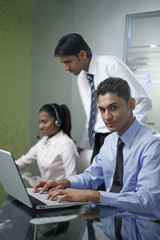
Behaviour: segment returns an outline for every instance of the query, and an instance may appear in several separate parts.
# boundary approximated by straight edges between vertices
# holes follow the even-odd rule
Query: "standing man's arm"
[[[110,69],[109,74],[110,76],[119,77],[126,80],[128,83],[131,89],[132,96],[136,101],[136,106],[134,111],[133,112],[137,119],[141,122],[145,124],[147,123],[148,115],[148,114],[152,109],[152,102],[150,97],[149,96],[149,95],[143,87],[138,81],[136,77],[127,66],[123,62],[119,61],[115,62]]]
[[[86,149],[91,147],[90,146],[88,135],[88,127],[89,123],[90,109],[91,100],[90,87],[86,76],[86,72],[85,71],[81,71],[81,73],[79,74],[77,82],[80,96],[82,104],[84,109],[85,121],[85,129],[82,129],[83,134],[82,135],[80,144],[79,149],[80,150]]]

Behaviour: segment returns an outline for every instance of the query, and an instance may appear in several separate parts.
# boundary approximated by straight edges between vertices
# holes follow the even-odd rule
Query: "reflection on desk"
[[[7,199],[5,199],[2,205],[0,212],[0,240],[9,240],[13,239],[17,240],[21,240],[44,239],[50,239],[49,236],[52,237],[57,235],[61,235],[63,240],[63,234],[67,234],[65,239],[75,239],[70,237],[74,235],[77,239],[80,234],[81,230],[81,226],[83,225],[83,218],[75,222],[71,220],[77,219],[78,216],[83,213],[90,210],[89,205],[83,205],[78,207],[74,207],[48,210],[37,210],[29,208],[16,200],[11,201]]]
[[[147,240],[156,240],[160,239],[160,224],[159,224],[153,220],[155,220],[152,216],[138,215],[127,212],[122,212],[117,209],[110,209],[102,208],[101,207],[100,212],[99,221],[100,219],[103,234],[105,234],[105,238],[100,238],[103,239],[119,239],[138,240],[142,239]],[[96,238],[94,239],[98,239],[99,235],[97,229],[96,231],[96,227],[97,223],[99,225],[98,221],[94,221],[95,234]],[[118,225],[116,225],[116,220],[118,220]],[[100,228],[98,228],[99,230],[100,232]]]
[[[119,239],[138,240],[142,239],[147,240],[156,240],[160,239],[160,224],[158,224],[152,216],[138,215],[127,212],[123,212],[115,208],[99,207],[82,206],[62,209],[37,211],[29,208],[25,206],[16,200],[12,201],[5,199],[0,210],[0,240],[9,240],[14,239],[18,240],[47,239],[55,239],[72,240],[76,239],[83,240],[96,240]],[[120,220],[118,225],[116,225],[116,219]],[[117,239],[116,234],[118,234]]]

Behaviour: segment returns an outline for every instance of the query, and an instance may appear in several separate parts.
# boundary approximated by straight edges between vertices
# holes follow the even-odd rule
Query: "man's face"
[[[72,56],[59,56],[60,60],[64,65],[65,72],[66,71],[68,71],[74,74],[75,75],[77,75],[82,71],[80,70],[85,69],[84,57],[81,53],[77,56],[79,57],[74,56],[70,55]]]
[[[109,92],[104,95],[99,95],[98,100],[99,109],[101,113],[101,116],[104,122],[108,129],[112,132],[117,131],[119,135],[122,135],[129,127],[132,123],[134,119],[132,111],[134,110],[135,104],[135,100],[132,98],[129,99],[128,103],[122,98],[118,97],[118,94]]]

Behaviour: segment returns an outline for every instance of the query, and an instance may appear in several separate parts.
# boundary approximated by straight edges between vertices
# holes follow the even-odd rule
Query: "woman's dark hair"
[[[100,95],[104,95],[108,92],[115,93],[121,98],[123,98],[126,102],[127,103],[131,97],[131,91],[127,81],[120,78],[110,77],[103,81],[98,85],[96,93],[98,99],[99,94]]]
[[[49,115],[55,119],[55,125],[57,125],[56,122],[57,121],[59,122],[58,126],[71,138],[71,115],[69,110],[67,106],[63,104],[64,105],[59,105],[55,103],[51,103],[53,104],[46,104],[41,107],[39,111],[39,113],[43,111],[48,113]]]
[[[60,39],[55,49],[55,51],[54,55],[57,56],[74,56],[78,57],[78,55],[81,50],[85,50],[87,55],[87,57],[91,58],[92,54],[91,50],[87,43],[84,40],[82,36],[76,33],[72,33],[64,36]]]

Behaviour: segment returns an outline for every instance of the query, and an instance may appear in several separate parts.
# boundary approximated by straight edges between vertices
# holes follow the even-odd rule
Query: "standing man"
[[[38,187],[43,187],[41,193],[47,189],[52,187],[48,196],[49,199],[53,200],[55,196],[62,195],[58,201],[66,200],[75,201],[91,201],[104,206],[113,206],[125,210],[138,213],[152,214],[156,216],[160,217],[160,186],[159,182],[160,174],[160,133],[141,123],[134,117],[133,112],[135,105],[135,99],[131,97],[131,93],[127,81],[119,78],[109,78],[100,83],[97,89],[97,94],[98,106],[103,120],[106,126],[112,133],[105,138],[104,143],[100,150],[99,154],[96,155],[90,167],[86,169],[83,173],[64,180],[55,180],[41,181],[34,186],[34,191],[36,191]],[[104,182],[106,191],[101,191],[95,190]]]
[[[134,114],[138,120],[146,124],[147,120],[147,116],[152,107],[151,99],[149,97],[147,93],[127,66],[121,61],[115,57],[111,56],[98,56],[93,53],[88,45],[84,40],[81,35],[74,33],[63,36],[59,41],[55,49],[55,56],[58,56],[60,60],[64,65],[64,69],[78,76],[78,86],[81,98],[86,115],[86,122],[85,129],[80,146],[78,149],[79,152],[86,148],[90,148],[94,142],[93,154],[92,158],[98,153],[100,148],[103,143],[104,139],[110,132],[106,127],[103,121],[97,108],[96,98],[94,95],[95,90],[100,82],[109,77],[120,77],[128,81],[129,85],[131,89],[132,95],[136,101],[136,107],[134,111]]]

